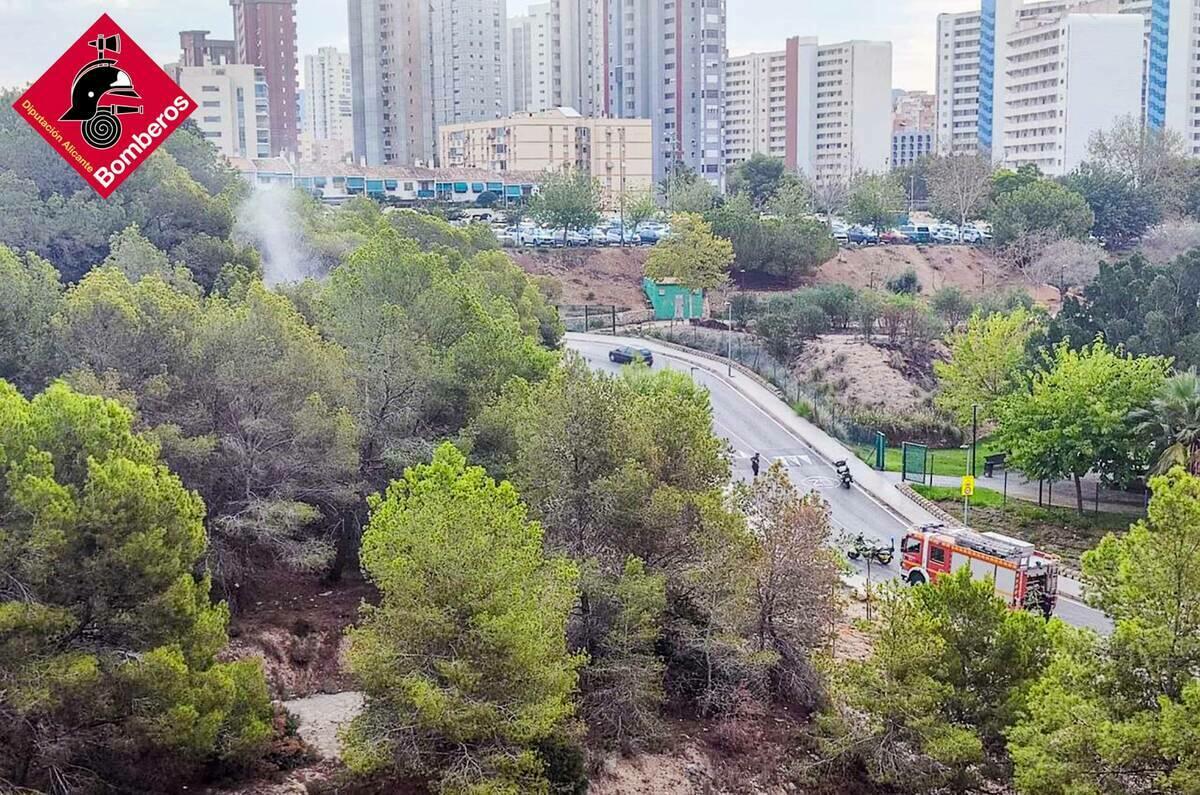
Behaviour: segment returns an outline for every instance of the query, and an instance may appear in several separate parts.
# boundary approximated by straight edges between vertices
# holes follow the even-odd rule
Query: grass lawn
[[[1122,532],[1137,520],[1137,516],[1100,512],[1081,515],[1069,508],[1040,507],[1035,504],[1011,498],[1003,505],[1000,492],[978,487],[970,504],[969,523],[974,530],[998,532],[1034,543],[1039,549],[1059,556],[1068,565],[1078,569],[1082,553],[1094,547],[1107,532]],[[937,503],[944,510],[956,516],[962,516],[962,499],[956,489],[913,484],[914,490]]]
[[[967,472],[969,450],[958,448],[948,448],[946,449],[930,449],[930,455],[934,475],[959,477]],[[986,440],[979,440],[976,465],[978,477],[983,475],[984,461],[988,455],[1003,451]],[[885,454],[885,471],[897,472],[901,471],[902,449],[897,447],[887,447]],[[855,452],[862,460],[873,466],[875,462],[874,448],[869,446],[855,446]]]

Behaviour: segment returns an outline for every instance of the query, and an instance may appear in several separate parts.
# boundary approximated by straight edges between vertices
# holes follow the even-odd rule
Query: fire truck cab
[[[935,582],[939,576],[953,572],[965,566],[969,568],[973,579],[993,578],[997,595],[1002,598],[1013,608],[1040,612],[1049,618],[1056,605],[1059,567],[1057,559],[1050,555],[1038,552],[1032,544],[998,533],[979,533],[965,528],[936,523],[914,527],[904,536],[901,546],[901,566],[906,581],[912,585]]]

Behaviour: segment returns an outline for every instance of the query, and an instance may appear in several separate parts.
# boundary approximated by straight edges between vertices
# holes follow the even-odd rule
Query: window
[[[921,550],[922,544],[920,538],[906,538],[902,545],[902,552],[905,554],[919,554]]]
[[[944,548],[930,545],[930,557],[932,562],[940,564],[945,563],[945,552]]]

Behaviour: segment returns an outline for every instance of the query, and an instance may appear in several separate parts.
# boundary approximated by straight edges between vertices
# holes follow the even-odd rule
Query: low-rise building
[[[651,121],[644,119],[605,118],[585,117],[570,108],[557,108],[539,113],[518,113],[504,119],[441,126],[438,133],[438,163],[451,168],[474,168],[499,173],[513,172],[538,173],[545,171],[579,171],[598,179],[605,207],[618,207],[622,196],[651,189],[653,181],[653,150]]]
[[[284,158],[247,159],[235,157],[229,159],[235,170],[253,186],[281,186],[302,189],[328,203],[339,203],[356,196],[366,196],[403,205],[418,205],[424,203],[478,204],[483,194],[490,194],[497,205],[527,201],[537,187],[537,175],[510,173],[501,174],[467,168],[430,168],[410,166],[362,166],[344,162],[292,162]]]

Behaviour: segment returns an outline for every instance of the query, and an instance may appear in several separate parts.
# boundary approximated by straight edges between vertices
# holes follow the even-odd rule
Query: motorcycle
[[[885,566],[889,565],[894,558],[894,551],[889,547],[884,547],[868,543],[861,532],[853,541],[853,545],[847,551],[847,556],[850,560],[869,559]]]
[[[835,468],[840,478],[841,486],[844,488],[849,489],[854,481],[847,463],[843,460],[835,461]]]

